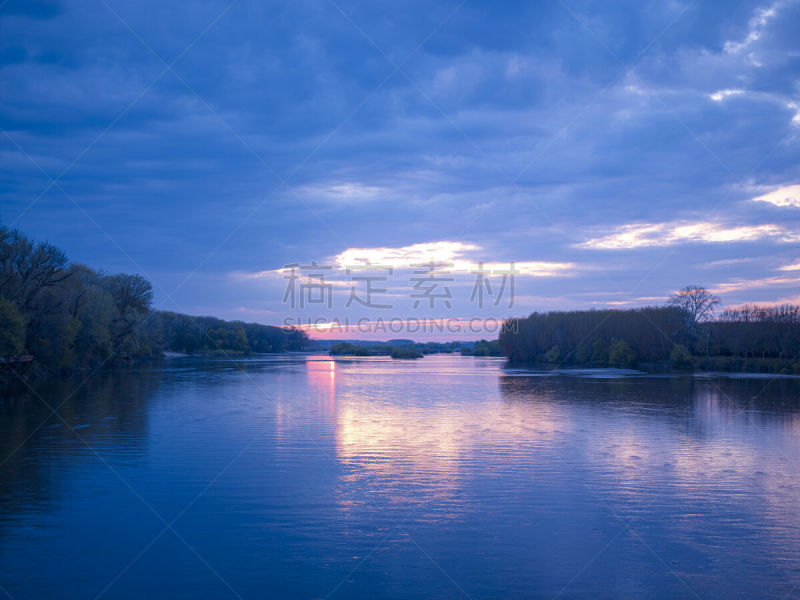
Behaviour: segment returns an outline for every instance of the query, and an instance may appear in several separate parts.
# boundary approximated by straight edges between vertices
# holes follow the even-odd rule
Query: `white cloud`
[[[722,89],[708,95],[709,98],[715,102],[720,103],[729,98],[734,96],[741,97],[745,97],[754,101],[759,101],[771,103],[780,106],[793,113],[791,123],[794,125],[800,125],[800,105],[785,95],[737,88],[734,89]]]
[[[778,270],[783,271],[800,271],[800,260],[798,260],[794,262],[794,263],[780,267],[779,268]]]
[[[720,90],[708,96],[715,102],[720,102],[726,98],[733,96],[745,94],[744,90],[738,89],[723,89],[725,90]]]
[[[589,240],[581,244],[582,247],[596,249],[625,249],[656,246],[668,246],[683,242],[719,243],[752,241],[764,238],[773,238],[781,242],[789,242],[800,241],[800,236],[784,227],[776,224],[768,224],[731,227],[712,222],[670,222],[666,223],[647,223],[631,224],[618,227],[614,233]]]
[[[718,260],[707,262],[709,261],[702,261],[693,266],[705,269],[711,269],[721,267],[727,267],[733,265],[738,265],[752,262],[757,259],[753,257],[743,257],[739,258],[735,258]]]
[[[409,270],[434,263],[440,271],[455,274],[473,274],[482,268],[486,275],[508,273],[512,267],[512,261],[482,260],[491,257],[481,256],[483,248],[475,244],[449,241],[436,241],[397,247],[379,247],[349,248],[332,257],[316,262],[321,267],[333,267],[324,271],[326,283],[346,287],[352,285],[351,281],[336,280],[335,277],[345,277],[345,269],[370,269],[391,268],[395,270]],[[532,261],[513,261],[514,274],[518,276],[543,277],[567,276],[575,273],[580,267],[574,262]],[[235,280],[283,279],[289,272],[287,268],[250,272],[237,271],[229,274]]]
[[[789,285],[794,286],[800,283],[800,278],[794,277],[767,277],[769,278],[745,280],[747,279],[738,279],[734,281],[726,283],[718,284],[710,289],[714,293],[721,294],[729,292],[740,291],[744,290],[747,291],[759,288],[768,288],[785,286]]]
[[[271,280],[280,281],[290,278],[291,268],[279,268],[279,269],[255,271],[256,272],[238,271],[229,272],[228,276],[235,281],[248,281],[257,280],[267,281]],[[349,287],[353,284],[348,281],[337,280],[332,278],[338,271],[331,269],[323,270],[305,269],[296,271],[296,274],[304,277],[311,274],[319,273],[323,275],[326,284],[330,284],[334,287]],[[330,266],[328,263],[316,263],[321,267]]]
[[[390,191],[382,187],[362,184],[358,182],[346,181],[337,181],[328,183],[308,184],[294,188],[295,193],[312,199],[321,199],[331,202],[347,204],[352,203],[357,203],[375,200],[385,200]]]
[[[466,252],[481,249],[475,245],[461,242],[443,241],[437,241],[398,247],[348,248],[334,257],[336,264],[343,268],[370,265],[377,265],[395,268],[408,268],[413,265],[429,263],[445,263],[452,264],[458,261]]]
[[[793,185],[783,187],[763,195],[753,198],[753,201],[760,202],[765,202],[776,206],[783,207],[791,206],[796,207],[800,207],[800,185]]]
[[[768,300],[764,301],[762,300],[755,302],[746,302],[725,306],[726,309],[738,309],[755,304],[759,306],[768,307],[775,307],[785,305],[800,305],[800,296],[790,296],[786,297],[782,297],[775,300]]]
[[[738,54],[746,50],[761,38],[765,29],[769,23],[775,16],[780,8],[786,3],[782,0],[780,0],[767,7],[763,7],[757,10],[756,14],[749,20],[747,33],[741,41],[727,41],[724,45],[725,52],[732,54]],[[758,62],[754,57],[750,56],[751,60],[758,66]]]
[[[462,242],[438,241],[410,245],[401,247],[349,248],[334,257],[334,261],[342,268],[373,265],[377,265],[399,269],[409,269],[415,266],[433,263],[447,265],[441,269],[451,272],[469,273],[479,269],[482,257],[476,255],[483,249],[479,246]],[[571,262],[529,261],[515,261],[513,266],[517,274],[531,276],[561,276],[573,273],[578,266]],[[511,262],[483,261],[482,267],[486,271],[509,271]]]
[[[272,315],[279,314],[274,311],[258,308],[253,308],[242,306],[234,308],[235,312],[244,314],[261,316],[264,315]]]

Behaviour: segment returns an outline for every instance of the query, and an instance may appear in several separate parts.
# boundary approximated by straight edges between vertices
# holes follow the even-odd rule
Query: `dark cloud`
[[[183,285],[176,298],[185,310],[231,314],[240,297],[280,312],[280,297],[266,300],[246,283],[229,283],[228,274],[273,269],[292,261],[330,258],[348,247],[402,246],[449,239],[479,245],[489,260],[560,261],[592,266],[569,278],[537,278],[526,294],[533,298],[595,293],[601,303],[627,289],[632,297],[661,296],[684,283],[721,283],[733,278],[755,279],[797,250],[799,244],[772,236],[721,243],[688,238],[678,243],[613,250],[582,247],[587,240],[614,234],[627,225],[712,223],[720,231],[772,223],[791,228],[800,225],[800,210],[750,202],[751,197],[799,182],[797,140],[800,129],[800,47],[797,40],[800,12],[797,2],[626,2],[603,6],[581,0],[547,3],[279,3],[207,1],[189,3],[88,1],[60,5],[41,2],[7,2],[0,12],[0,78],[4,91],[0,112],[3,165],[0,218],[62,245],[77,260],[110,269],[143,270],[159,281],[158,302],[170,303],[165,291]],[[698,254],[719,265],[706,270]],[[748,293],[738,289],[729,300],[742,300]],[[59,186],[45,186],[63,171]]]

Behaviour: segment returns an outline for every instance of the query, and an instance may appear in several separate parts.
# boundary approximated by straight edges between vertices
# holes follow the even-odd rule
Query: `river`
[[[800,597],[800,379],[787,377],[663,376],[604,370],[553,373],[506,368],[500,359],[434,355],[412,362],[380,357],[353,359],[298,354],[231,360],[176,358],[142,370],[89,374],[2,400],[0,408],[0,591],[12,599],[185,598],[789,598]]]

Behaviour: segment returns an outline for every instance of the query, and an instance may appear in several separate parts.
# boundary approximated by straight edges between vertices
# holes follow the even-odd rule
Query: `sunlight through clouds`
[[[334,257],[335,262],[343,268],[365,265],[378,265],[395,268],[407,268],[413,265],[431,263],[448,263],[453,264],[459,261],[465,252],[479,250],[479,246],[463,242],[445,241],[421,243],[395,248],[387,247],[365,248],[348,248]]]
[[[796,277],[769,277],[767,278],[754,280],[750,279],[745,279],[724,283],[718,284],[712,288],[712,293],[722,294],[731,292],[761,288],[767,288],[787,286],[797,286],[800,282],[800,278]]]
[[[800,185],[793,185],[782,187],[769,193],[753,198],[754,202],[763,202],[771,204],[775,206],[784,207],[800,207]]]
[[[401,270],[432,263],[447,265],[448,271],[468,273],[478,270],[482,261],[484,270],[498,270],[509,269],[511,262],[483,261],[479,253],[484,249],[474,244],[448,241],[422,243],[396,248],[385,247],[369,248],[349,248],[336,256],[333,260],[342,268],[370,265],[379,265]],[[514,261],[514,269],[521,275],[544,277],[569,275],[576,270],[577,266],[574,262]]]
[[[443,271],[455,274],[473,274],[482,267],[484,271],[508,271],[512,265],[516,276],[543,277],[561,277],[573,275],[584,267],[574,262],[561,262],[526,260],[516,261],[482,260],[494,258],[480,246],[469,243],[449,241],[437,241],[414,244],[400,247],[379,247],[349,248],[332,257],[317,261],[320,266],[333,266],[332,274],[340,274],[347,269],[380,269],[409,270],[432,264],[436,265]],[[237,271],[229,274],[234,280],[249,280],[282,277],[289,272],[289,268],[283,268],[263,270],[251,272]],[[325,281],[335,286],[347,287],[351,285],[351,281],[339,281],[330,278]]]
[[[780,267],[778,270],[785,271],[796,271],[800,270],[800,260],[798,260],[794,262],[794,263]]]

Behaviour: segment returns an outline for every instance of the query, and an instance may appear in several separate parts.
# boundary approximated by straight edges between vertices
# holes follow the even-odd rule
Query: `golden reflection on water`
[[[635,517],[659,505],[678,535],[692,536],[692,518],[719,510],[720,504],[745,502],[758,505],[770,530],[782,531],[788,514],[800,521],[800,489],[794,478],[795,466],[776,457],[798,449],[793,436],[800,420],[796,414],[786,415],[782,440],[763,440],[764,415],[755,410],[751,415],[719,389],[700,382],[586,382],[506,376],[500,369],[450,370],[445,362],[428,357],[412,365],[378,360],[358,361],[313,360],[307,363],[308,390],[330,427],[335,459],[343,467],[335,500],[343,512],[371,502],[408,505],[435,498],[440,511],[435,517],[451,518],[462,513],[464,499],[474,493],[474,481],[500,474],[520,473],[531,482],[541,480],[557,486],[568,481],[573,470],[581,472],[587,483],[578,491],[622,516]],[[511,478],[498,491],[513,497],[520,480]]]
[[[332,359],[325,359],[314,357],[315,359],[306,361],[306,371],[309,388],[315,393],[317,398],[322,404],[326,414],[330,415],[334,414],[336,401],[336,361]]]
[[[346,482],[369,481],[376,491],[385,491],[398,500],[409,499],[399,491],[404,486],[452,496],[462,487],[466,472],[489,467],[500,457],[507,468],[519,463],[535,470],[537,460],[544,457],[535,453],[535,448],[556,446],[570,430],[570,423],[561,405],[549,402],[545,396],[529,398],[526,404],[501,402],[497,397],[497,371],[492,370],[470,382],[471,390],[478,390],[477,398],[465,393],[456,379],[464,376],[436,368],[436,358],[427,357],[429,364],[424,372],[417,372],[418,365],[408,368],[408,373],[394,372],[381,373],[375,362],[371,363],[373,377],[364,384],[363,363],[337,363],[341,378],[338,388],[324,375],[325,367],[316,364],[309,372],[309,382],[324,395],[324,390],[330,390],[335,416],[335,441],[337,458],[347,470]],[[410,380],[413,385],[403,387]]]

